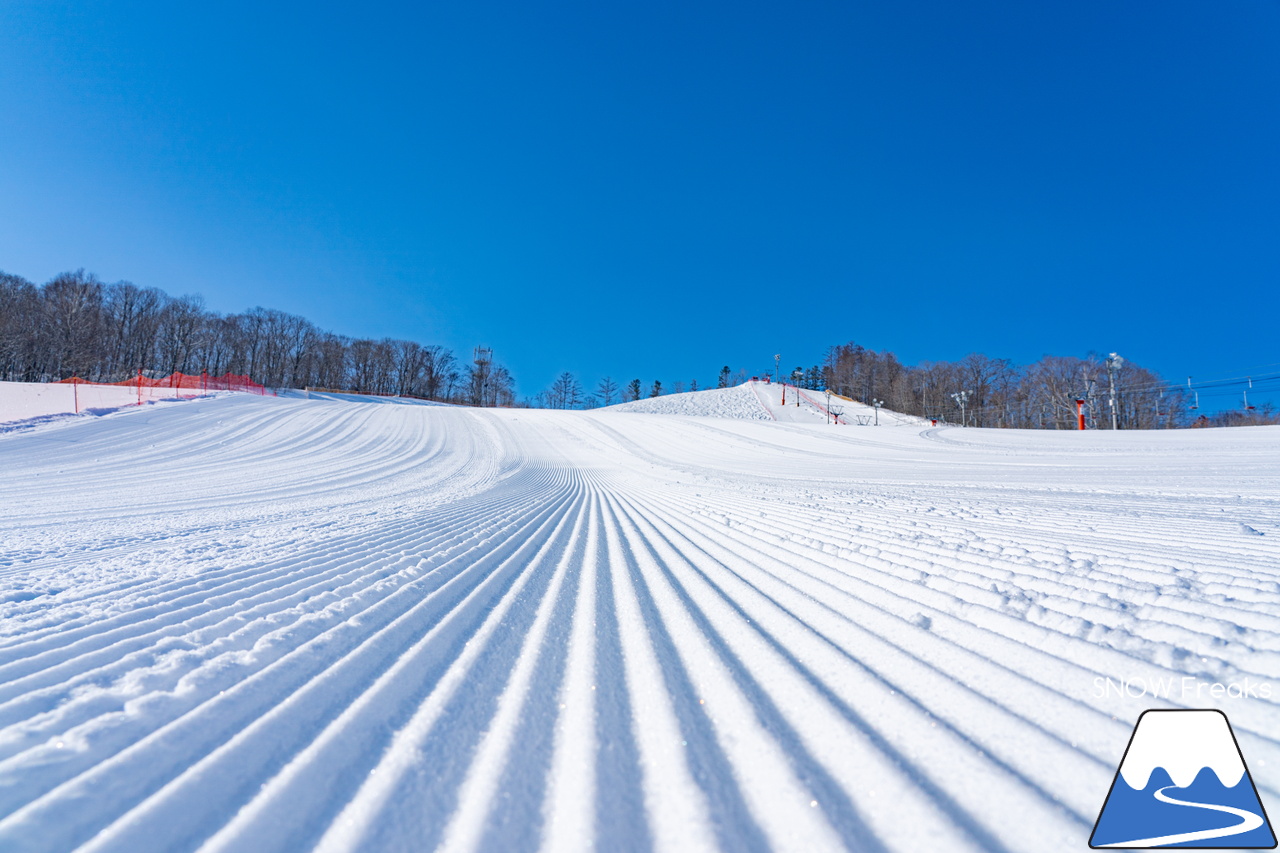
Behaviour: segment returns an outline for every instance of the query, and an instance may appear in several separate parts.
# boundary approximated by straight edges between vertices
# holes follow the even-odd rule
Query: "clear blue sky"
[[[203,297],[217,311],[278,307],[350,336],[405,337],[469,352],[488,343],[530,395],[567,369],[593,384],[597,376],[711,382],[722,363],[762,371],[780,351],[786,366],[818,362],[827,346],[852,339],[912,362],[980,351],[1026,363],[1042,355],[1116,351],[1171,378],[1225,376],[1280,362],[1280,4],[1273,2],[928,2],[328,3],[6,2],[0,21],[0,269],[41,282],[68,268]]]

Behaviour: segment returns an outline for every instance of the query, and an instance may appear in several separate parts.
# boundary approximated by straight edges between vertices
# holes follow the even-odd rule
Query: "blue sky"
[[[487,343],[530,396],[566,369],[582,376],[711,382],[722,363],[760,372],[781,352],[785,366],[818,362],[828,345],[853,340],[913,362],[982,352],[1015,360],[1114,351],[1177,380],[1280,371],[1276,331],[1280,265],[1280,4],[1176,2],[507,3],[207,4],[8,1],[0,9],[0,269],[41,282],[68,268],[203,297],[214,310],[278,307],[350,336],[401,337],[451,346],[460,354]]]

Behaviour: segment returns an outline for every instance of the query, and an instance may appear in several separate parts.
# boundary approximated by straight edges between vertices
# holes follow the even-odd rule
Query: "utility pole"
[[[831,392],[829,388],[825,390],[826,398],[826,404],[827,424],[830,425],[831,419],[831,414],[830,410],[831,402]]]
[[[1085,396],[1089,410],[1088,420],[1090,427],[1097,430],[1097,424],[1096,413],[1098,408],[1095,393],[1096,381],[1088,377],[1087,371],[1081,368],[1084,376],[1085,392]]]
[[[1116,402],[1116,375],[1123,364],[1124,359],[1113,351],[1106,360],[1106,365],[1109,377],[1110,387],[1110,403],[1112,426],[1113,431],[1118,429],[1118,416]]]
[[[950,395],[961,407],[962,413],[961,426],[967,426],[967,419],[965,413],[966,402],[971,394],[971,390],[964,390]]]

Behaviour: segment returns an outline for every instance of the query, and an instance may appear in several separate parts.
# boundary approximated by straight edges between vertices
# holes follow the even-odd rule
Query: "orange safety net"
[[[78,377],[60,380],[60,383],[109,385],[141,388],[168,388],[205,391],[235,391],[263,395],[267,392],[264,386],[251,380],[248,375],[226,374],[219,376],[210,376],[206,374],[195,375],[176,372],[166,377],[158,378],[144,376],[140,373],[135,377],[121,382],[111,383],[93,383]]]

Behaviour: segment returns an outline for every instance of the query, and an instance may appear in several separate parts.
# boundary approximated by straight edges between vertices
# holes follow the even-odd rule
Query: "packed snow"
[[[728,388],[680,393],[642,399],[608,407],[606,411],[727,418],[749,420],[772,420],[771,415],[751,389],[755,382]]]
[[[55,419],[59,416],[80,414],[99,415],[126,407],[157,401],[196,396],[197,392],[157,387],[143,387],[140,394],[138,387],[86,384],[0,382],[0,429],[13,424],[28,425],[35,421]]]
[[[1264,804],[1280,805],[1280,427],[1109,434],[935,428],[881,415],[881,426],[790,420],[768,390],[750,386],[666,398],[680,416],[617,411],[550,412],[230,395],[55,421],[0,436],[0,850],[22,851],[683,850],[1082,851],[1136,721],[1145,708],[1220,708],[1228,715]]]
[[[789,423],[871,426],[919,426],[927,423],[922,419],[890,411],[837,395],[826,396],[824,392],[753,380],[737,386],[721,389],[681,393],[643,399],[610,406],[604,411],[724,418],[742,420],[764,420]]]

